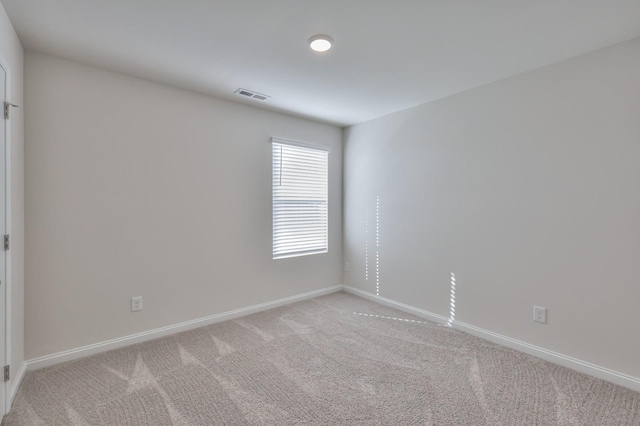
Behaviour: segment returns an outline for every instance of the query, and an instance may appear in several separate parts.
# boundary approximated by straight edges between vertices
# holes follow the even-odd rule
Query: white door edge
[[[5,275],[1,277],[3,284],[0,288],[4,287],[5,297],[5,314],[4,323],[5,331],[4,335],[5,341],[4,347],[5,349],[4,354],[0,354],[1,367],[2,366],[11,364],[11,281],[11,250],[4,251],[5,263]],[[11,186],[10,181],[11,128],[11,120],[5,120],[5,145],[4,149],[5,197],[4,203],[5,215],[5,233],[10,235],[11,225]],[[7,100],[11,100],[11,70],[7,61],[0,52],[0,66],[5,72],[5,96]],[[12,380],[4,382],[4,400],[0,403],[4,409],[0,414],[6,414],[10,411],[12,400],[12,395],[11,388]],[[11,372],[13,376],[17,372]],[[1,119],[5,119],[2,115]]]

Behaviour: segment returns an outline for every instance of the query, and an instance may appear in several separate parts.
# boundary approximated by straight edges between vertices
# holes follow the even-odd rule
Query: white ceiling
[[[228,99],[341,125],[358,123],[508,77],[542,66],[640,36],[640,0],[238,0],[1,0],[26,48]],[[335,39],[334,49],[322,55],[308,49],[307,39],[317,33],[327,33]],[[240,87],[271,95],[267,102],[244,99],[232,93]]]

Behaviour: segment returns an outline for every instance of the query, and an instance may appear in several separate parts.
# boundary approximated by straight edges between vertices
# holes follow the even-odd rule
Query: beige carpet
[[[640,394],[459,332],[342,292],[284,307],[28,373],[17,396],[12,410],[2,425],[403,425],[640,425]]]

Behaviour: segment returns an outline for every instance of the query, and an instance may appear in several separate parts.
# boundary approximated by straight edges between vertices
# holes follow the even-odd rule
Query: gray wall
[[[336,285],[341,282],[342,216],[342,134],[339,128],[242,105],[30,52],[26,53],[25,66],[27,134],[26,165],[27,252],[26,331],[25,351],[28,359],[126,335]],[[329,253],[274,261],[271,257],[271,136],[330,145]],[[143,312],[130,313],[130,297],[143,296]]]
[[[635,40],[346,129],[344,133],[344,227],[344,255],[352,269],[342,277],[345,284],[376,293],[375,231],[376,199],[379,195],[379,257],[380,295],[449,317],[450,272],[457,276],[456,320],[640,378],[640,258],[640,40]],[[532,322],[533,304],[548,308],[548,325]],[[365,242],[369,241],[369,280],[365,279]],[[365,215],[368,210],[369,232],[365,233]]]
[[[8,62],[10,69],[10,91],[11,101],[22,107],[12,109],[10,131],[11,203],[11,248],[10,252],[11,308],[11,367],[14,377],[24,359],[24,232],[24,135],[23,114],[24,110],[23,93],[23,48],[1,4],[0,5],[0,54]]]

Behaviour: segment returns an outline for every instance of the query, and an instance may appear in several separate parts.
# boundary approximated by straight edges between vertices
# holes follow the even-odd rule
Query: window
[[[328,148],[307,146],[303,144],[274,139],[272,143],[273,195],[273,259],[307,255],[328,252]]]

